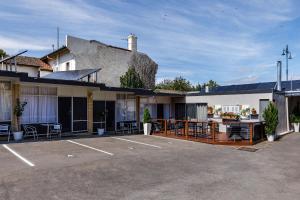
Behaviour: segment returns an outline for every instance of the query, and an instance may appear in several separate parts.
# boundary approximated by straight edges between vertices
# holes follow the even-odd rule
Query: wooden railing
[[[228,121],[224,122],[208,121],[182,120],[163,119],[156,119],[152,121],[153,126],[152,131],[153,134],[169,137],[173,137],[178,138],[202,142],[216,144],[251,145],[263,140],[264,136],[264,126],[262,122],[252,122]]]

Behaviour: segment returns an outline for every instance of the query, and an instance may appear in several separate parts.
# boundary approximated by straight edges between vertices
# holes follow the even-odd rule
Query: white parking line
[[[115,155],[114,154],[106,151],[95,148],[87,145],[76,142],[71,140],[66,140],[69,142],[80,146],[88,148],[93,150],[107,154],[111,156]]]
[[[5,144],[2,146],[18,158],[24,162],[31,167],[32,167],[36,166],[34,164],[23,157],[12,149],[6,145]]]
[[[159,146],[154,145],[141,142],[131,140],[117,137],[112,137],[112,138],[125,141],[139,144],[149,146],[156,148],[162,148]]]

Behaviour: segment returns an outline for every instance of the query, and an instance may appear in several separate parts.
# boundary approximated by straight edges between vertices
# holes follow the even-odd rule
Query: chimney
[[[280,91],[282,90],[281,83],[281,78],[282,74],[281,76],[282,68],[282,62],[281,61],[277,61],[277,90]]]
[[[128,50],[135,51],[137,51],[137,37],[133,34],[131,33],[128,37]]]

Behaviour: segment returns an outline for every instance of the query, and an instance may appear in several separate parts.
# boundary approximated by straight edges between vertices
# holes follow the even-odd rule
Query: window
[[[116,106],[117,112],[117,121],[132,121],[136,119],[135,115],[136,109],[136,105],[135,98],[133,95],[119,94],[117,96]]]
[[[23,124],[24,123],[52,123],[57,122],[57,89],[55,88],[41,87],[21,87],[21,101],[25,101],[28,103],[25,107],[23,115],[21,119]]]
[[[0,116],[0,121],[10,121],[11,119],[11,114],[12,106],[11,101],[12,103],[11,94],[11,87],[10,82],[4,82],[0,81],[0,111],[1,109]]]
[[[238,105],[225,105],[223,106],[222,107],[222,111],[223,113],[228,112],[238,114],[240,113],[240,106]]]

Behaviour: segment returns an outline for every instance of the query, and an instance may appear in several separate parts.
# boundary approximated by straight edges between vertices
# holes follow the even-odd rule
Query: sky
[[[26,55],[40,57],[52,51],[52,44],[56,44],[56,27],[60,27],[60,44],[64,44],[65,35],[71,35],[87,39],[94,39],[112,45],[127,48],[126,37],[133,32],[138,38],[138,51],[148,54],[159,66],[156,81],[160,82],[164,79],[172,79],[178,76],[182,76],[194,84],[206,82],[211,79],[222,85],[272,81],[276,81],[276,61],[283,60],[283,73],[285,69],[285,58],[281,56],[283,48],[288,44],[291,51],[293,59],[289,61],[289,79],[300,79],[300,64],[297,59],[300,54],[300,1],[294,0],[194,0],[99,0],[95,1],[85,0],[0,0],[0,7],[0,47],[11,54],[27,49]]]

